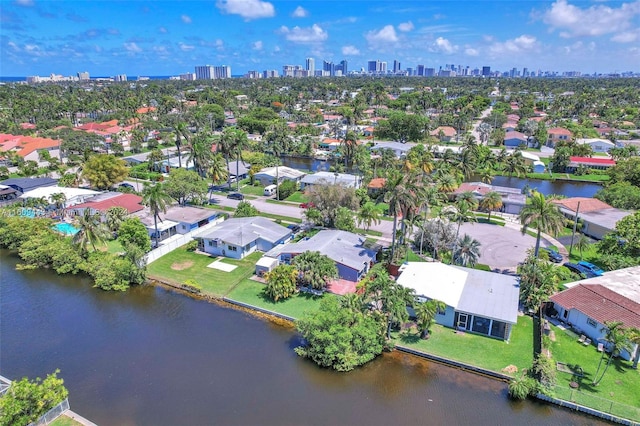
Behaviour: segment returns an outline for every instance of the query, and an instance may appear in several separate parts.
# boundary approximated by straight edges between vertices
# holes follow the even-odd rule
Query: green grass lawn
[[[120,253],[124,252],[124,249],[117,239],[113,239],[115,240],[111,240],[107,241],[103,249],[103,250],[106,249],[106,251],[113,254]]]
[[[604,174],[591,174],[587,175],[577,176],[573,174],[563,173],[527,173],[526,176],[527,178],[544,180],[554,180],[558,179],[574,181],[593,182],[605,182],[609,180],[611,176]]]
[[[245,195],[262,196],[264,195],[264,187],[260,186],[253,186],[249,184],[241,186],[240,192]]]
[[[308,198],[303,192],[297,191],[285,199],[287,201],[297,203],[304,203],[308,202]]]
[[[82,424],[69,417],[65,415],[61,415],[51,423],[50,422],[50,426],[81,426]]]
[[[554,361],[573,366],[578,365],[583,369],[585,375],[581,378],[574,377],[571,373],[557,372],[556,396],[571,401],[637,421],[640,421],[640,370],[635,370],[631,368],[632,363],[621,359],[614,359],[601,382],[596,386],[592,385],[601,355],[593,345],[584,346],[577,341],[577,336],[552,326],[555,337],[550,348]],[[579,390],[572,390],[568,384],[573,381],[579,383]]]
[[[320,300],[325,297],[338,297],[332,294],[326,293],[322,296],[315,296],[305,293],[300,293],[290,298],[283,301],[274,302],[263,294],[264,284],[248,279],[243,279],[227,296],[228,298],[234,300],[245,303],[282,314],[295,318],[300,318],[305,312],[318,309]]]
[[[422,340],[415,329],[395,333],[396,344],[475,366],[498,372],[510,365],[515,365],[520,370],[531,367],[533,354],[532,331],[532,319],[527,316],[519,316],[517,325],[513,328],[510,342],[508,342],[470,333],[458,334],[453,330],[436,324],[432,327],[430,339]]]
[[[181,284],[190,279],[195,280],[202,288],[204,293],[219,297],[225,296],[231,289],[241,281],[254,273],[257,260],[263,255],[259,252],[255,252],[241,260],[225,258],[221,261],[238,266],[233,271],[228,272],[206,267],[216,260],[215,258],[193,252],[189,252],[183,248],[179,248],[155,261],[148,266],[148,276],[152,279],[166,280],[176,284]]]

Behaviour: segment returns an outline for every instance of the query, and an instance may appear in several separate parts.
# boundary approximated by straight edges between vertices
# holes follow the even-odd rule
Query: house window
[[[597,322],[594,320],[590,318],[587,319],[587,324],[595,328],[597,326]]]
[[[490,328],[490,319],[477,316],[474,316],[473,319],[472,327],[472,331],[483,334],[489,334]]]
[[[209,240],[208,244],[210,247],[214,247],[214,242],[210,240]]]
[[[445,315],[446,311],[446,306],[443,308],[442,308],[438,306],[437,313],[439,315]]]
[[[228,245],[228,250],[236,252],[237,251],[237,247],[236,246]]]

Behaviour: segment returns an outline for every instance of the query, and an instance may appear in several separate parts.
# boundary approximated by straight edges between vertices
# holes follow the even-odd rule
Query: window
[[[587,324],[595,328],[597,326],[597,322],[594,320],[590,318],[587,319]]]
[[[236,252],[237,251],[237,247],[236,246],[228,245],[228,250]]]
[[[446,306],[442,309],[439,307],[438,306],[437,313],[439,315],[445,315],[446,313]]]
[[[211,240],[209,240],[208,244],[211,248],[212,247],[214,246],[214,242]]]

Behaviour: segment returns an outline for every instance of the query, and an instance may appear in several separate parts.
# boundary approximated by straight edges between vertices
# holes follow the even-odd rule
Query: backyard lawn
[[[308,202],[308,198],[303,192],[297,191],[285,199],[286,201],[298,203],[304,203]]]
[[[227,296],[227,298],[286,315],[297,319],[301,317],[304,312],[318,309],[320,300],[324,297],[336,297],[335,295],[326,293],[322,296],[314,296],[307,293],[300,293],[284,301],[274,302],[263,294],[264,284],[248,279],[243,279]]]
[[[438,356],[501,373],[506,366],[515,365],[520,370],[531,367],[533,354],[532,331],[532,319],[527,316],[519,316],[517,325],[513,328],[510,343],[484,336],[469,333],[459,334],[452,329],[435,324],[431,330],[431,337],[426,340],[421,339],[416,329],[406,330],[395,334],[396,344]]]
[[[245,184],[242,183],[245,181],[241,182],[240,192],[243,194],[247,195],[262,196],[264,195],[264,187],[262,186],[254,186],[249,183]]]
[[[81,426],[82,424],[69,417],[66,416],[66,415],[62,415],[57,418],[51,423],[50,422],[50,426]]]
[[[596,387],[592,385],[601,355],[593,345],[585,346],[578,342],[578,336],[569,331],[564,331],[552,325],[555,338],[550,348],[554,361],[566,364],[569,368],[579,366],[583,371],[583,377],[577,377],[570,373],[557,371],[557,385],[555,391],[557,397],[571,401],[617,415],[640,421],[640,371],[632,369],[631,362],[616,358],[612,362],[603,379]],[[579,383],[579,388],[575,390],[568,387],[571,382]],[[608,358],[605,354],[602,369]]]
[[[224,296],[237,284],[254,273],[257,260],[263,255],[259,252],[253,253],[241,260],[223,258],[221,262],[237,266],[233,271],[229,272],[206,267],[217,259],[206,255],[187,251],[182,247],[160,258],[148,266],[148,274],[150,279],[168,280],[175,284],[181,284],[190,279],[195,280],[202,288],[204,293],[220,297]]]

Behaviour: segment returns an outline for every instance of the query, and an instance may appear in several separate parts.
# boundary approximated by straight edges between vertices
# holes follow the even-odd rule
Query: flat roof
[[[216,211],[209,209],[199,208],[187,206],[172,206],[166,209],[168,210],[163,215],[166,219],[177,222],[192,223],[196,223],[217,215]]]
[[[566,288],[570,288],[582,284],[588,285],[591,284],[599,284],[640,304],[640,265],[632,267],[606,272],[601,276],[577,281],[565,284]]]

